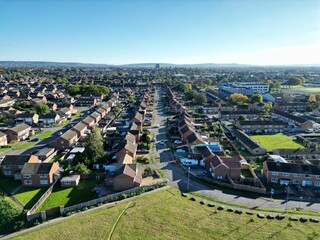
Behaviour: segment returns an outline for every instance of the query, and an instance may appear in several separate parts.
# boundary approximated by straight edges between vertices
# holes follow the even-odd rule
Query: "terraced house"
[[[299,185],[303,187],[320,187],[320,170],[319,166],[308,164],[287,163],[275,162],[271,161],[267,161],[263,163],[263,173],[266,178],[268,183],[273,183],[283,185],[290,184]]]
[[[282,132],[287,128],[287,124],[285,122],[281,121],[269,121],[265,120],[265,121],[258,120],[254,120],[252,121],[237,121],[235,125],[240,129],[246,133],[258,132],[273,133],[277,133]]]

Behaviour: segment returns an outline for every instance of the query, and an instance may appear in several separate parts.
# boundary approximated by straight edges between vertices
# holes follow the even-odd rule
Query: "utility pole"
[[[187,192],[189,192],[189,185],[190,171],[190,167],[188,167],[188,175],[187,188]]]

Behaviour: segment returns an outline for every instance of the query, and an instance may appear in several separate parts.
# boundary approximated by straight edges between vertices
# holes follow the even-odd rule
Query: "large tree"
[[[251,102],[254,103],[262,103],[263,99],[262,95],[260,94],[253,94],[251,98]]]
[[[86,164],[90,165],[95,162],[97,162],[103,155],[104,157],[104,152],[103,141],[100,130],[99,128],[93,128],[92,132],[89,135],[84,144],[85,150],[83,153],[85,160],[84,160]]]
[[[207,100],[206,97],[205,93],[199,93],[195,96],[194,100],[195,104],[201,105],[205,104]]]
[[[230,95],[230,100],[235,103],[240,104],[242,104],[248,102],[248,98],[247,96],[242,94],[235,93]]]
[[[37,105],[36,103],[35,109],[36,113],[40,115],[44,115],[48,113],[50,112],[48,111],[50,111],[48,106],[46,104],[38,103]]]

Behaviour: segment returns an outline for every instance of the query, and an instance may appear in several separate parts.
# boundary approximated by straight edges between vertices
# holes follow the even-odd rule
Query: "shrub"
[[[190,199],[191,201],[195,201],[197,200],[193,197],[191,197]]]
[[[151,167],[149,166],[147,166],[144,171],[142,176],[145,177],[151,176],[153,173],[153,171]]]
[[[201,200],[200,203],[202,205],[206,204],[205,203],[205,202]]]

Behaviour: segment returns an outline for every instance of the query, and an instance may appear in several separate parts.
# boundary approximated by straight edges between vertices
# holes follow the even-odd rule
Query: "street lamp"
[[[187,188],[187,192],[189,192],[189,183],[190,171],[190,167],[188,167],[188,175]]]
[[[301,195],[299,198],[300,199],[299,206],[299,211],[301,208],[301,202],[303,198]]]
[[[272,202],[272,196],[274,193],[274,189],[271,189],[270,193],[271,195],[270,199]]]
[[[285,211],[287,211],[288,200],[289,196],[289,186],[290,185],[286,184],[287,188],[287,198],[286,202]]]

